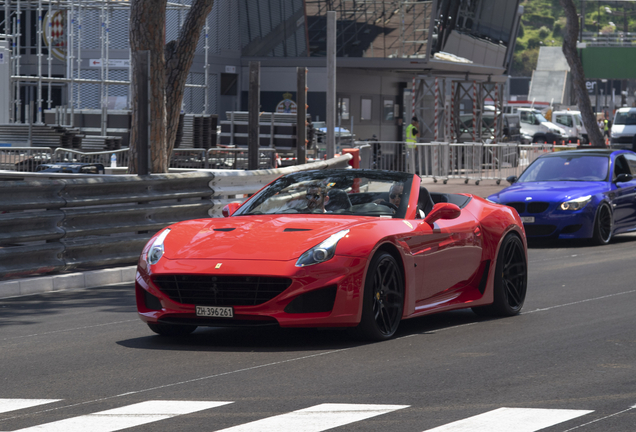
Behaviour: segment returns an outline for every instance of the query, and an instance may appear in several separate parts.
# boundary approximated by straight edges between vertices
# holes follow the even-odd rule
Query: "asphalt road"
[[[620,236],[608,247],[591,247],[579,242],[533,245],[529,251],[529,290],[522,315],[506,319],[484,320],[468,310],[441,314],[403,322],[394,341],[369,344],[354,343],[342,330],[291,330],[199,329],[188,338],[176,341],[155,336],[135,315],[133,287],[129,284],[0,300],[0,431],[112,431],[126,429],[132,432],[155,431],[320,431],[324,430],[351,431],[521,432],[530,431],[624,432],[636,430],[636,287],[633,269],[636,235]]]

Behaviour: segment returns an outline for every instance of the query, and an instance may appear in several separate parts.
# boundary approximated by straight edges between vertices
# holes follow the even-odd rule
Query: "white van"
[[[611,148],[626,149],[632,150],[633,141],[636,134],[636,108],[624,107],[617,110],[612,124],[610,136],[611,136]]]
[[[580,142],[580,144],[589,144],[587,132],[583,123],[580,111],[562,110],[564,111],[554,111],[552,114],[552,122],[564,130],[567,137],[567,142],[574,143]]]
[[[518,112],[520,119],[521,135],[527,137],[532,143],[553,143],[560,144],[567,139],[564,129],[549,121],[538,110],[530,108],[518,108]]]

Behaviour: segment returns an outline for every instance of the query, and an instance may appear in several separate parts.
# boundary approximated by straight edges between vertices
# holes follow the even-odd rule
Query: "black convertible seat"
[[[340,189],[331,189],[328,193],[329,200],[325,205],[325,210],[333,212],[339,210],[348,210],[352,205],[347,193]]]
[[[432,200],[431,195],[427,189],[423,187],[420,187],[418,202],[418,207],[426,216],[431,211],[434,205],[433,198]]]
[[[468,204],[472,198],[464,195],[457,194],[443,193],[438,193],[434,192],[430,194],[432,200],[435,204],[440,203],[452,203],[457,205],[460,209],[464,207]]]

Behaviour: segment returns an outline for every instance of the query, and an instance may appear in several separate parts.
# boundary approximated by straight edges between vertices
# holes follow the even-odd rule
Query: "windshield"
[[[609,169],[609,158],[605,156],[576,156],[569,155],[565,156],[552,156],[539,158],[526,169],[517,182],[563,181],[607,181]]]
[[[285,214],[297,214],[352,215],[402,218],[406,215],[413,175],[404,173],[363,170],[322,170],[290,174],[279,178],[240,208],[234,215]]]
[[[544,122],[548,122],[548,120],[541,114],[537,112],[534,113],[536,119],[540,122],[542,123]]]
[[[628,112],[617,112],[615,117],[614,124],[619,125],[636,125],[636,111],[630,111]]]

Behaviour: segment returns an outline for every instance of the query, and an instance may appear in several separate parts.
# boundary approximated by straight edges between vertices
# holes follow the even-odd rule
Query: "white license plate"
[[[521,217],[522,222],[525,223],[534,223],[535,221],[535,217]]]
[[[214,317],[229,318],[233,318],[233,307],[220,307],[200,306],[196,306],[196,315],[203,317]]]

